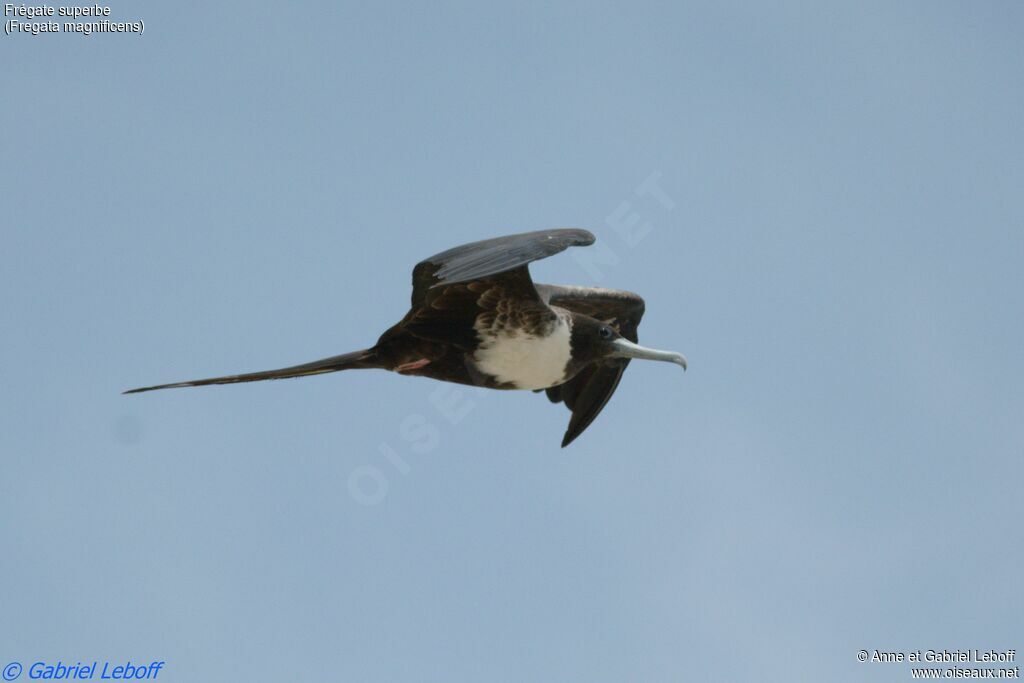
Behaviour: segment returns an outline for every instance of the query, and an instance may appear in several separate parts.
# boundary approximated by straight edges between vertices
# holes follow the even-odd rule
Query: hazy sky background
[[[247,3],[112,2],[110,20],[146,20],[145,35],[0,36],[3,217],[0,259],[3,365],[0,387],[0,661],[167,660],[159,681],[322,681],[910,681],[909,664],[858,664],[857,650],[1004,649],[1023,651],[1024,261],[1024,8],[1018,3],[515,3]],[[293,381],[120,396],[132,386],[288,365],[368,346],[407,309],[413,263],[455,244],[511,232],[569,225],[593,229],[604,250],[597,274],[567,252],[533,267],[536,280],[630,288],[648,300],[640,342],[687,353],[691,369],[634,361],[607,410],[570,449],[558,449],[569,412],[529,392],[444,395],[469,414],[455,425],[438,408],[437,382],[359,371]],[[611,225],[625,211],[651,227],[632,247]],[[635,190],[653,173],[674,207]],[[377,505],[360,504],[349,492],[354,471]]]

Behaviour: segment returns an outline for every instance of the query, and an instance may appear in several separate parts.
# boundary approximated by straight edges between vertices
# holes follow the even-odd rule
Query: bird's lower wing
[[[561,444],[563,448],[567,446],[581,434],[593,421],[611,398],[629,362],[628,360],[620,360],[611,365],[594,364],[584,369],[567,383],[545,390],[551,402],[564,402],[572,414]]]
[[[637,329],[644,312],[645,304],[640,296],[627,291],[596,288],[535,284],[537,292],[545,303],[567,309],[603,321],[612,326],[624,337],[634,342],[638,341]],[[629,362],[627,359],[599,361],[585,368],[569,381],[559,386],[546,390],[551,402],[563,402],[573,412],[561,445],[565,447],[580,435],[595,419],[613,395]]]

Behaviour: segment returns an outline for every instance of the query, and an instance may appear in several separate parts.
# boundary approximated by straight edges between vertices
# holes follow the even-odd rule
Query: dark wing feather
[[[426,292],[418,305],[414,306],[398,326],[405,333],[410,333],[427,340],[449,343],[465,351],[473,350],[479,340],[474,326],[481,315],[487,323],[487,316],[499,315],[498,308],[503,305],[504,316],[515,316],[517,325],[529,329],[539,326],[556,316],[540,298],[529,275],[528,267],[524,265],[499,274],[463,282],[432,287]]]
[[[607,403],[616,389],[629,362],[626,358],[619,361],[611,361],[606,365],[593,364],[584,369],[571,380],[563,385],[546,390],[549,398],[553,402],[564,402],[572,412],[570,420],[561,445],[564,448],[574,440],[591,424]]]
[[[551,402],[563,402],[573,412],[561,446],[566,446],[581,434],[594,420],[614,393],[628,364],[628,359],[610,359],[594,363],[580,371],[573,379],[559,386],[546,390]],[[536,288],[542,300],[551,305],[557,306],[604,321],[612,326],[624,337],[634,342],[638,341],[637,329],[644,312],[644,302],[640,296],[626,291],[592,288],[570,287],[536,284]]]
[[[532,262],[558,253],[571,246],[584,246],[592,244],[595,239],[591,233],[582,229],[554,229],[517,234],[470,243],[441,252],[417,264],[413,271],[412,307],[422,305],[429,289],[442,285],[460,283],[492,276],[525,266]]]

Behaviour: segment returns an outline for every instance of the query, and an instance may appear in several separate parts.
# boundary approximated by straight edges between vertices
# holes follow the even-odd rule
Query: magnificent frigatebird
[[[687,360],[679,353],[649,349],[638,345],[637,329],[644,311],[644,299],[631,292],[599,288],[559,286],[533,283],[527,265],[573,246],[587,246],[596,240],[590,232],[580,229],[559,229],[524,233],[470,243],[444,251],[417,264],[413,271],[412,307],[403,319],[385,332],[371,348],[282,369],[144,387],[123,392],[136,393],[159,389],[268,380],[372,368],[497,389],[545,390],[552,403],[563,402],[573,412],[561,446],[566,447],[590,425],[613,394],[631,358],[669,361],[687,368]]]

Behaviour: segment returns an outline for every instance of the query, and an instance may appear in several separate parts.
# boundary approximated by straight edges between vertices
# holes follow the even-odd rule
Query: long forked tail
[[[368,349],[331,357],[299,365],[273,370],[158,385],[127,390],[123,394],[130,394],[162,389],[236,383],[288,378],[329,373],[343,370],[379,367],[374,361],[374,350]]]

